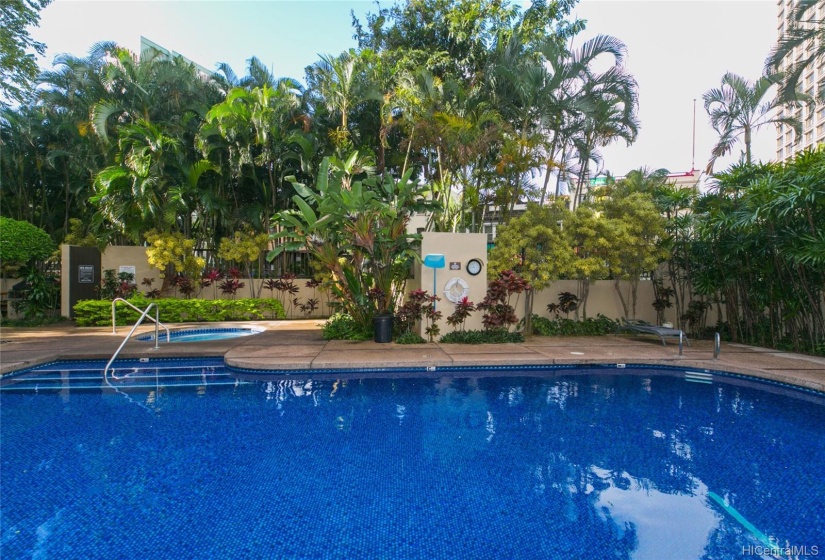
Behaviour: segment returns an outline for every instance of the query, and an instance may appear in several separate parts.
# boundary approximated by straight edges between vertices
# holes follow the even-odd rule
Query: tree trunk
[[[534,298],[532,289],[528,289],[525,293],[524,312],[525,310],[524,323],[524,328],[523,332],[524,336],[528,336],[532,335],[532,325],[533,303]]]
[[[578,309],[581,308],[582,312],[582,319],[585,320],[587,319],[587,313],[586,308],[589,295],[589,290],[591,282],[589,277],[581,281],[581,284],[579,298],[579,304],[576,310],[576,317],[578,321]]]
[[[635,276],[630,282],[631,309],[632,315],[632,319],[636,319],[637,295],[637,291],[639,282],[639,278]]]
[[[624,317],[627,318],[632,318],[629,316],[627,303],[621,289],[621,284],[620,286],[621,279],[617,278],[614,281],[614,288],[618,295],[623,309]]]

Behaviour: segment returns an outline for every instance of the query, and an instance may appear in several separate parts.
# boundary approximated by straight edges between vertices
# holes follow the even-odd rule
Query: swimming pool
[[[77,558],[636,558],[640,559],[741,558],[767,541],[797,548],[798,558],[814,558],[825,549],[825,398],[819,394],[702,373],[660,368],[527,368],[518,371],[456,370],[448,377],[392,379],[392,372],[370,372],[357,376],[330,373],[313,378],[232,372],[218,360],[117,361],[117,391],[101,385],[102,362],[53,364],[0,391],[2,439],[1,557]]]
[[[266,329],[259,328],[246,328],[231,327],[227,328],[207,328],[183,329],[170,332],[169,342],[191,342],[212,341],[228,339],[258,334]],[[146,334],[135,337],[139,341],[155,341],[154,334]],[[166,336],[165,332],[160,332],[159,335],[160,342],[166,342]]]

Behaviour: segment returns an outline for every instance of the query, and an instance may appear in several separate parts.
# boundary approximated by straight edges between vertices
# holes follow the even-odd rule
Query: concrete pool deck
[[[712,341],[692,341],[679,357],[678,343],[669,341],[665,348],[657,337],[629,335],[590,337],[530,337],[524,343],[469,345],[435,343],[414,345],[380,344],[369,341],[326,341],[321,337],[320,319],[288,321],[268,321],[169,325],[173,329],[263,326],[265,331],[257,335],[205,342],[184,342],[165,344],[155,351],[153,342],[130,341],[121,353],[123,358],[166,357],[224,357],[227,365],[249,369],[294,370],[296,374],[306,370],[462,366],[486,366],[576,364],[631,364],[662,365],[734,372],[787,383],[825,392],[825,358],[736,344],[723,343],[718,361],[713,359]],[[68,323],[34,328],[3,327],[0,331],[0,373],[6,373],[55,360],[109,359],[128,333],[128,327],[119,327],[115,336],[110,327],[80,328]],[[143,325],[138,332],[145,333],[154,329]]]

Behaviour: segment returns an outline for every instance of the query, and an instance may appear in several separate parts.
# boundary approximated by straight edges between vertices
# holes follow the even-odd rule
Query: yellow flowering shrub
[[[162,233],[152,230],[146,234],[145,238],[149,245],[146,252],[149,264],[161,271],[162,277],[169,268],[174,272],[191,278],[200,276],[205,264],[205,259],[194,255],[195,241],[185,237],[180,233]]]
[[[252,230],[237,231],[233,233],[232,237],[226,237],[221,240],[218,252],[218,256],[225,260],[246,264],[257,260],[263,251],[268,248],[269,238],[266,233],[255,234]]]

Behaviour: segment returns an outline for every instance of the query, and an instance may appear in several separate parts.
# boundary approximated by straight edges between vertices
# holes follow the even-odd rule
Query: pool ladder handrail
[[[139,313],[144,312],[142,310],[125,299],[117,297],[112,302],[112,316],[113,334],[117,334],[116,327],[116,304],[121,301]],[[169,328],[158,322],[158,314],[156,313],[155,319],[150,316],[148,318],[154,322],[155,322],[156,326],[161,326],[167,331],[167,342],[169,342]],[[155,350],[158,348],[157,343],[157,327],[156,330],[155,336],[156,344]],[[152,303],[149,307],[156,304]]]
[[[154,337],[155,341],[155,345],[154,349],[159,349],[159,334],[158,327],[161,326],[166,330],[167,342],[170,340],[170,333],[168,328],[159,322],[159,310],[156,303],[151,303],[146,309],[142,311],[141,315],[122,342],[107,364],[104,370],[104,380],[108,382],[107,375],[111,366],[117,357],[136,330],[148,315],[149,311],[154,307],[155,311],[155,318],[148,317],[154,321],[155,325],[154,329],[155,333]],[[126,303],[132,307],[136,307],[128,302]],[[113,301],[113,311],[115,303]],[[141,309],[135,308],[139,311]]]

